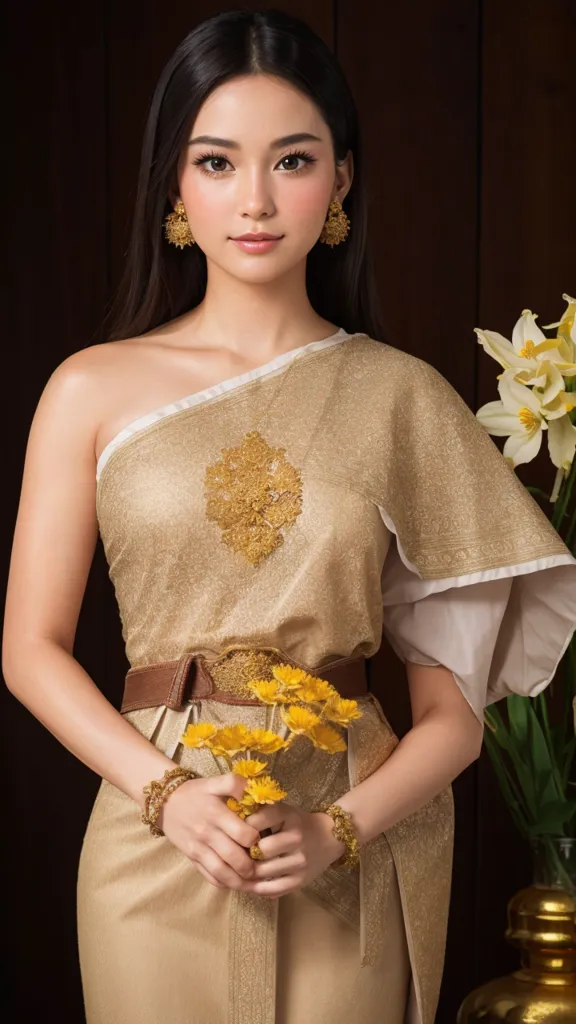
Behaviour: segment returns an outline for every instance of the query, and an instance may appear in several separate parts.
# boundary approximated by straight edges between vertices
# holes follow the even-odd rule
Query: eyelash
[[[227,161],[227,159],[222,153],[210,152],[201,155],[192,162],[196,165],[200,166],[200,170],[205,174],[211,177],[217,177],[226,173],[224,170],[216,171],[209,171],[202,165],[211,160],[218,159]],[[305,170],[307,166],[316,162],[316,158],[306,151],[293,151],[285,155],[281,160],[285,160],[291,157],[296,157],[305,161],[304,166],[285,172],[291,174],[298,174]]]

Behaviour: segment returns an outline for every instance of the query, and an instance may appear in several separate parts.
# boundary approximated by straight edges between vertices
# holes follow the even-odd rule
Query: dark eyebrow
[[[271,149],[277,149],[300,142],[315,141],[321,142],[323,140],[310,133],[303,132],[290,135],[279,138],[273,141],[270,146]],[[229,139],[225,139],[208,135],[202,135],[189,140],[188,145],[203,144],[218,146],[225,148],[237,150],[241,148],[239,143]]]

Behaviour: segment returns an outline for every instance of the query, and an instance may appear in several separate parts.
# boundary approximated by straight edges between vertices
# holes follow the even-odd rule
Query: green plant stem
[[[572,554],[576,555],[576,506],[572,513],[571,521],[566,535],[565,542],[568,548],[571,550]]]
[[[218,769],[219,774],[225,774],[222,770],[222,769],[217,757],[211,749],[210,751]]]
[[[541,713],[541,722],[545,737],[550,753],[550,759],[554,776],[558,787],[559,793],[564,794],[565,788],[563,784],[562,775],[559,769],[555,750],[550,729],[547,702],[545,693],[541,693],[533,699],[536,706]]]
[[[544,844],[549,862],[553,864],[558,878],[561,882],[566,892],[574,895],[575,889],[575,883],[566,869],[564,864],[559,856],[554,840],[550,837],[538,837]]]
[[[528,815],[522,800],[523,793],[518,793],[516,783],[508,769],[505,760],[500,754],[500,749],[491,732],[485,733],[484,739],[495,773],[499,782],[501,791],[505,799],[512,817],[519,831],[524,838],[528,838],[529,834],[528,825]]]
[[[576,475],[576,458],[574,458],[568,476],[563,480],[551,520],[554,527],[561,536],[564,523],[564,518],[569,504]],[[571,525],[569,531],[571,530]]]

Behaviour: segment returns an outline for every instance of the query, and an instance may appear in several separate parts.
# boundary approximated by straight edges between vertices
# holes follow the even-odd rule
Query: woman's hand
[[[229,772],[223,775],[188,780],[173,791],[161,807],[157,823],[171,842],[192,861],[207,880],[216,887],[248,891],[248,879],[254,878],[255,861],[250,857],[249,848],[259,840],[259,832],[254,826],[243,820],[226,806],[226,798],[233,797],[240,801],[243,796],[247,780],[235,773]]]
[[[281,801],[273,805],[265,807],[246,818],[246,822],[261,832],[265,829],[281,826],[280,830],[261,839],[258,844],[265,859],[255,862],[253,880],[246,882],[245,891],[273,898],[292,892],[310,883],[345,852],[346,845],[334,836],[332,817],[322,812],[305,812],[300,808]]]

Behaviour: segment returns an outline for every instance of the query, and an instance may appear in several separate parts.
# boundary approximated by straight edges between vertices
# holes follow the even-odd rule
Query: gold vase
[[[576,1024],[576,839],[560,837],[547,837],[532,840],[534,859],[533,884],[517,893],[508,903],[508,926],[505,936],[510,943],[520,948],[522,968],[512,974],[486,983],[469,994],[460,1007],[456,1024],[549,1024]]]

